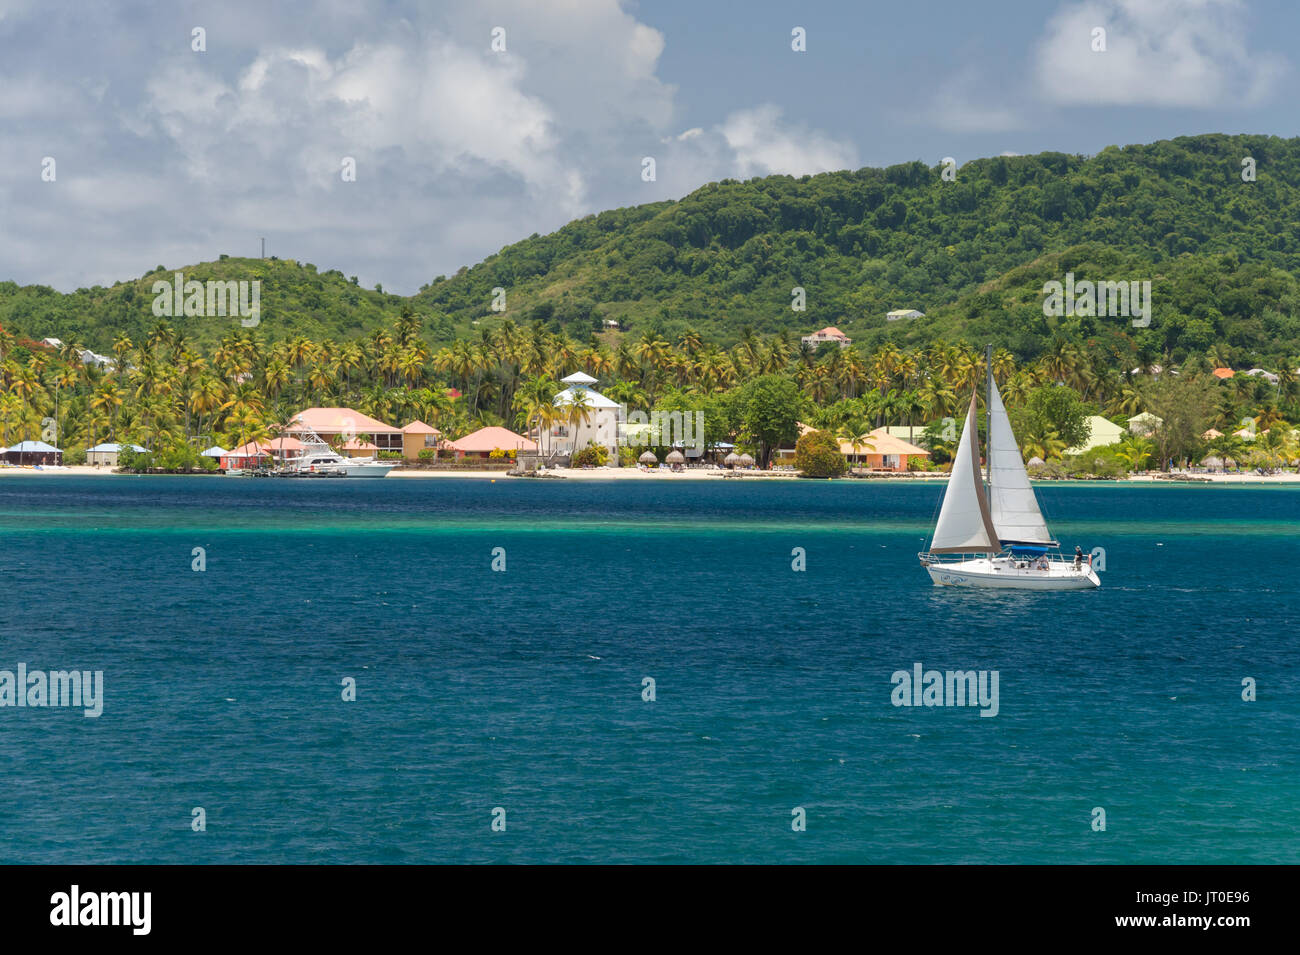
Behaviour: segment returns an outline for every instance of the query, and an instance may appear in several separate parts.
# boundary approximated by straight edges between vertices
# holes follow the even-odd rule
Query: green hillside
[[[559,322],[575,337],[603,318],[617,319],[633,334],[648,329],[670,340],[688,328],[725,345],[747,327],[759,334],[794,334],[834,324],[865,345],[927,341],[962,330],[1012,347],[1021,358],[1041,352],[1054,329],[1042,317],[1042,283],[1072,268],[1080,277],[1153,280],[1155,301],[1153,329],[1136,337],[1162,349],[1205,348],[1206,332],[1263,356],[1294,349],[1294,298],[1285,275],[1300,269],[1300,240],[1292,225],[1300,212],[1300,140],[1270,137],[1206,135],[1125,148],[1109,147],[1090,159],[1053,153],[976,160],[960,168],[955,182],[942,181],[939,168],[916,163],[793,179],[787,176],[709,184],[683,199],[585,217],[548,236],[525,239],[450,279],[436,280],[415,299],[458,320],[500,321],[489,310],[493,287],[506,288],[511,318]],[[918,323],[885,323],[886,310],[915,307],[928,315]],[[807,311],[791,310],[791,289],[806,289]],[[1241,159],[1254,158],[1258,180],[1243,183]],[[1217,254],[1235,256],[1240,272]],[[1018,306],[1010,315],[1001,308],[1011,300]],[[1276,334],[1289,329],[1289,343]]]

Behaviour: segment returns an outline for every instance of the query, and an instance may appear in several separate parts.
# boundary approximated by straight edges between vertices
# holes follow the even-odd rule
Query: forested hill
[[[541,320],[582,339],[613,318],[634,338],[649,330],[669,339],[688,328],[724,345],[744,331],[793,336],[834,324],[866,346],[885,340],[918,344],[935,337],[991,339],[1028,358],[1042,351],[1052,337],[1131,336],[1139,346],[1173,354],[1226,344],[1241,362],[1293,354],[1300,329],[1296,276],[1300,275],[1300,140],[1260,136],[1203,135],[1122,148],[1111,146],[1088,158],[1057,153],[977,159],[957,168],[955,181],[944,181],[941,167],[915,162],[882,169],[710,183],[682,199],[588,215],[547,236],[532,236],[449,278],[440,276],[410,299],[358,288],[343,275],[296,263],[233,259],[185,268],[186,277],[262,277],[264,336],[350,337],[370,330],[412,304],[435,343],[489,329],[507,317],[522,325]],[[150,312],[152,273],[133,283],[63,295],[44,289],[0,284],[0,324],[33,337],[51,335],[105,348],[117,334],[141,335],[156,322]],[[1152,327],[1137,330],[1121,319],[1044,318],[1041,285],[1069,270],[1079,279],[1153,282]],[[220,320],[191,319],[190,337],[230,334]],[[919,308],[927,318],[886,324],[886,310]],[[792,310],[792,288],[805,289],[806,311]],[[491,311],[496,288],[505,289],[505,312]],[[1244,158],[1253,159],[1255,181],[1242,181]]]

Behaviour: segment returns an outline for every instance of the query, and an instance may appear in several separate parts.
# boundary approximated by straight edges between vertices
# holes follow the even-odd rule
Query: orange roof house
[[[930,453],[924,449],[889,434],[886,428],[881,427],[861,436],[858,448],[854,448],[851,442],[843,441],[839,443],[840,450],[850,461],[874,470],[885,470],[897,472],[907,472],[910,457],[929,457]]]
[[[1215,368],[1212,372],[1213,375],[1221,380],[1234,378],[1235,372],[1229,368]]]
[[[495,426],[488,426],[480,429],[455,441],[450,442],[449,447],[455,451],[458,458],[469,456],[487,458],[493,450],[512,452],[523,451],[533,452],[538,449],[535,442],[506,428]]]

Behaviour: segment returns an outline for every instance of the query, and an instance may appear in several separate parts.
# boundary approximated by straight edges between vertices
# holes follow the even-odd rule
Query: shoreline
[[[656,470],[647,472],[634,468],[601,468],[586,469],[556,468],[545,472],[552,477],[526,478],[503,471],[475,470],[393,470],[387,477],[402,480],[443,479],[564,480],[593,481],[638,480],[662,482],[697,481],[756,482],[809,480],[800,478],[793,472],[742,472],[739,478],[725,477],[728,472],[713,470],[672,472]],[[1058,484],[1087,485],[1122,485],[1135,484],[1168,485],[1263,486],[1300,484],[1300,473],[1289,472],[1271,475],[1243,474],[1193,474],[1178,478],[1169,478],[1152,474],[1135,475],[1121,480],[1032,480],[1034,487]],[[0,466],[0,478],[43,477],[56,478],[60,476],[133,477],[138,475],[120,475],[107,468],[84,465],[37,468],[29,466]],[[876,475],[858,478],[839,477],[834,481],[866,484],[899,483],[942,484],[949,480],[946,474],[917,473],[905,475]],[[153,475],[171,477],[226,476],[215,473],[211,475]]]

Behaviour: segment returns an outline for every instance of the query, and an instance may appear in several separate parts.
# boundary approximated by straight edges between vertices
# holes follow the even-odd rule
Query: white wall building
[[[561,380],[569,387],[555,396],[554,403],[562,415],[579,400],[589,410],[586,419],[575,426],[564,420],[558,421],[552,426],[550,439],[546,444],[546,450],[568,455],[593,443],[606,447],[609,452],[609,466],[618,466],[618,447],[622,410],[620,405],[591,388],[598,380],[581,372],[577,372]]]

